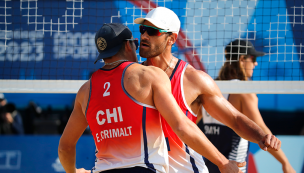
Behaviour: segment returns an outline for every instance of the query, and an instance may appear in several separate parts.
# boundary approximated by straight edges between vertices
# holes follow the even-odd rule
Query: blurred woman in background
[[[265,53],[256,51],[251,42],[243,40],[234,40],[225,47],[225,55],[226,61],[220,71],[217,80],[234,80],[247,81],[252,77],[253,69],[259,64],[255,61],[257,57],[266,55]],[[249,147],[249,142],[239,136],[231,129],[218,121],[212,117],[203,108],[199,113],[197,122],[199,122],[201,117],[203,117],[203,131],[208,138],[218,149],[218,150],[230,160],[234,160],[239,162],[247,160],[247,158]],[[257,124],[268,134],[272,134],[271,132],[264,122],[258,108],[258,98],[256,94],[252,93],[246,94],[223,94],[224,97],[238,110]],[[296,173],[281,149],[278,151],[269,151],[282,165],[283,173]],[[206,164],[210,173],[221,173],[213,163],[206,159]],[[244,173],[247,172],[247,166],[240,168]]]

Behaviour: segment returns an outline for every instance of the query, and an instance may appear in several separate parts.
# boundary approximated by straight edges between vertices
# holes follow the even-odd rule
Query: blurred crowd
[[[62,134],[65,127],[67,123],[74,106],[68,105],[63,108],[59,109],[54,108],[50,105],[47,107],[42,109],[39,104],[32,101],[29,102],[26,107],[20,108],[5,98],[5,94],[0,93],[0,135],[28,135],[35,134],[39,135],[52,134]],[[261,111],[262,114],[269,115],[264,117],[266,121],[265,121],[273,130],[276,134],[291,135],[304,135],[304,126],[302,122],[303,118],[303,111],[294,112],[292,115],[289,115],[289,120],[290,121],[286,122],[286,118],[283,118],[286,112],[278,113],[282,116],[277,116],[278,112]],[[283,132],[281,127],[276,124],[282,124],[283,120],[287,125],[291,125],[286,132],[286,128]],[[89,134],[91,133],[89,128],[89,126],[83,134]],[[273,120],[272,116],[276,116],[276,121]],[[299,125],[295,125],[295,122],[299,123]],[[291,114],[290,112],[287,114]]]
[[[0,116],[1,114],[0,121],[0,134],[24,134],[24,128],[22,118],[18,111],[16,109],[15,105],[11,103],[7,103],[7,101],[5,98],[3,93],[0,93]]]
[[[55,110],[50,106],[43,110],[34,102],[29,102],[26,108],[21,109],[17,111],[15,104],[10,102],[5,98],[5,94],[0,93],[0,135],[12,135],[35,134],[60,134],[62,133],[71,113],[72,108],[66,106],[64,110],[59,111]]]

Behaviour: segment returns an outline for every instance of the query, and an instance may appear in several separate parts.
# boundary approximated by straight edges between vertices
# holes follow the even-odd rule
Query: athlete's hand
[[[267,149],[272,149],[276,151],[278,151],[280,149],[281,145],[281,141],[273,135],[268,134],[260,141],[259,142],[259,147],[265,151],[269,150]]]
[[[287,164],[283,164],[282,167],[284,173],[296,173],[296,172],[290,164],[289,163]]]
[[[76,173],[91,173],[91,171],[90,170],[86,170],[83,168],[79,168],[81,169],[76,169]]]
[[[225,165],[223,166],[225,167],[219,168],[219,169],[221,173],[244,173],[238,168],[241,167],[242,167],[246,165],[246,164],[245,160],[244,162],[238,162],[230,160],[229,159],[229,163]]]

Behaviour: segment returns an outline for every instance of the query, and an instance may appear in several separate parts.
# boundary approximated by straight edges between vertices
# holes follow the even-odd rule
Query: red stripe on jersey
[[[186,101],[183,96],[182,83],[182,76],[184,71],[188,64],[185,61],[179,60],[179,63],[177,68],[176,69],[174,74],[170,76],[171,83],[172,93],[181,109],[186,114],[187,110],[188,111],[187,116],[189,119],[195,123],[197,118],[196,115],[193,115],[192,111],[188,109],[188,106],[186,105]]]
[[[167,144],[170,149],[169,153],[169,158],[170,172],[175,172],[176,170],[182,172],[196,172],[196,170],[200,170],[197,172],[208,172],[204,162],[201,155],[198,154],[189,147],[186,148],[185,144],[183,142],[174,132],[167,122],[162,117],[162,123],[164,134],[167,139],[168,143]],[[179,60],[170,78],[171,82],[172,93],[177,102],[181,109],[188,118],[195,123],[197,118],[188,107],[185,100],[183,90],[183,74],[187,67],[187,63],[181,60]]]
[[[195,116],[189,111],[188,111],[187,107],[184,102],[181,85],[181,80],[182,74],[187,65],[187,63],[181,60],[179,60],[170,78],[171,80],[171,87],[172,93],[174,97],[183,112],[184,112],[185,116],[187,111],[187,116],[191,121],[196,122],[196,116]],[[183,147],[183,143],[179,137],[177,136],[169,125],[163,117],[162,119],[162,123],[164,131],[165,137],[168,138],[170,146],[170,150],[171,148],[171,142],[173,145],[173,142],[177,144],[178,146]]]

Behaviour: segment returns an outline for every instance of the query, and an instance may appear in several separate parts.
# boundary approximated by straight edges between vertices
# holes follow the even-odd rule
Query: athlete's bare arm
[[[265,124],[261,115],[258,108],[258,97],[254,94],[230,94],[229,101],[233,106],[240,111],[250,119],[256,123],[264,132],[268,134],[272,134],[272,133],[269,128]],[[284,173],[295,173],[295,171],[290,164],[284,153],[280,148],[278,151],[271,150],[267,151],[274,156],[282,165],[282,170],[283,168]]]
[[[125,87],[128,93],[137,100],[143,103],[151,105],[156,107],[179,137],[188,145],[199,153],[207,158],[218,166],[222,173],[239,172],[238,166],[240,167],[245,165],[245,162],[241,163],[238,163],[234,161],[228,161],[212,144],[198,128],[198,127],[187,118],[181,110],[171,93],[171,88],[169,79],[163,71],[155,67],[144,67],[138,64],[133,64],[126,71],[124,81]],[[58,151],[60,161],[67,173],[79,171],[75,169],[76,145],[78,140],[87,126],[88,125],[85,118],[85,111],[89,94],[90,83],[86,82],[80,89],[77,94],[74,109],[68,123],[60,140]]]
[[[214,81],[209,75],[202,71],[197,70],[192,67],[186,69],[185,75],[187,80],[191,83],[193,92],[198,92],[201,94],[198,94],[203,106],[209,114],[219,121],[223,123],[234,130],[238,135],[248,140],[259,144],[260,148],[266,151],[268,147],[268,149],[272,149],[276,150],[280,149],[281,143],[276,137],[270,134],[266,135],[262,129],[258,125],[241,113],[230,104],[222,95],[218,87]]]
[[[178,105],[175,99],[171,93],[171,87],[169,79],[165,73],[161,69],[151,66],[146,67],[138,65],[131,65],[126,71],[124,81],[125,87],[128,93],[137,100],[143,103],[152,105],[156,107],[161,114],[169,124],[173,130],[183,141],[193,149],[211,161],[218,166],[222,173],[227,172],[239,172],[238,166],[240,167],[245,166],[246,162],[240,163],[233,161],[228,161],[213,145],[193,122],[186,117]],[[133,73],[128,73],[128,71],[133,71]]]
[[[203,116],[202,113],[202,106],[200,106],[199,110],[198,110],[196,124],[197,124],[201,121]]]
[[[75,163],[76,165],[76,145],[78,140],[81,136],[88,125],[85,116],[86,103],[88,99],[90,87],[90,82],[88,81],[80,88],[76,96],[74,107],[68,122],[61,137],[58,148],[58,153],[60,161],[62,165],[66,172],[67,173],[89,173],[92,171],[81,169],[76,170]]]

